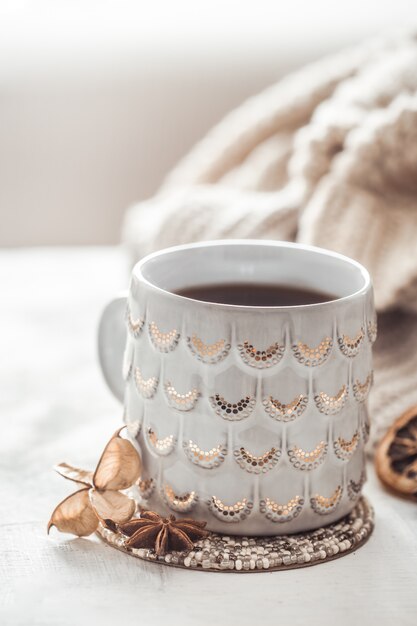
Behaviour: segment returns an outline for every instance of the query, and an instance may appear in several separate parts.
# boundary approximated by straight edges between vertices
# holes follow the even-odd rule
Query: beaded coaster
[[[351,553],[363,545],[372,533],[374,526],[374,511],[363,495],[350,514],[333,524],[308,532],[292,535],[257,537],[228,536],[212,533],[206,538],[196,542],[192,552],[170,552],[163,556],[158,556],[151,550],[126,548],[121,534],[100,526],[97,535],[109,545],[137,558],[162,564],[196,570],[229,572],[272,571],[306,567],[329,561]]]

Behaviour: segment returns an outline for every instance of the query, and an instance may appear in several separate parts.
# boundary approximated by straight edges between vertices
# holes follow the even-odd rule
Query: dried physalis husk
[[[90,494],[90,500],[99,518],[103,520],[109,519],[118,524],[122,524],[131,519],[136,509],[136,505],[135,501],[124,494],[114,490],[109,490],[99,491],[95,489],[91,489]]]
[[[141,458],[131,442],[120,437],[120,433],[122,429],[119,429],[107,445],[99,461],[93,477],[93,484],[96,489],[103,490],[123,490],[132,486],[140,476],[141,472]]]
[[[417,498],[417,406],[410,409],[394,422],[378,446],[375,460],[377,473],[382,482],[389,487],[402,495]]]
[[[60,531],[66,533],[70,533],[81,537],[90,535],[98,528],[99,520],[90,503],[89,488],[84,488],[72,494],[65,499],[56,507],[51,516],[47,529],[48,533],[53,525]]]
[[[94,473],[82,470],[64,463],[55,467],[56,471],[64,477],[78,484],[82,484],[86,486],[64,500],[55,508],[48,525],[48,532],[53,525],[62,532],[66,532],[81,536],[87,536],[96,530],[100,521],[106,525],[113,523],[122,524],[130,520],[136,510],[136,504],[134,500],[121,492],[135,484],[141,474],[141,458],[131,442],[120,437],[120,428],[106,446]]]
[[[69,480],[88,486],[92,486],[93,472],[81,469],[70,465],[66,463],[60,463],[54,467],[55,471],[63,477]]]

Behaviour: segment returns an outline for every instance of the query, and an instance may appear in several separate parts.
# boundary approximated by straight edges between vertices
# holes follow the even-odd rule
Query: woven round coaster
[[[285,535],[262,537],[229,536],[213,533],[206,538],[195,543],[193,550],[188,552],[170,552],[163,556],[158,556],[150,549],[130,549],[125,546],[123,535],[100,526],[97,534],[107,544],[137,558],[166,565],[203,571],[224,572],[254,572],[284,570],[310,566],[326,562],[347,555],[364,545],[374,529],[374,512],[367,500],[362,496],[351,513],[337,522],[312,531],[293,535]]]

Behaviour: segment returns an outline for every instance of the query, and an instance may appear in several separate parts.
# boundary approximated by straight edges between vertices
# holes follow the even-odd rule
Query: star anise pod
[[[165,555],[168,550],[182,551],[187,550],[191,550],[195,541],[205,537],[209,534],[207,530],[205,530],[206,522],[198,521],[189,518],[177,519],[171,514],[168,518],[151,511],[147,511],[142,513],[140,518],[131,520],[128,522],[119,526],[120,531],[129,538],[126,542],[126,546],[132,548],[139,548],[154,549],[157,555]]]

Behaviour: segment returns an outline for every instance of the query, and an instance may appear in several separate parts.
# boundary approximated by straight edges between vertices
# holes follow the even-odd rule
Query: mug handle
[[[124,321],[127,302],[127,294],[124,293],[110,301],[103,310],[99,323],[98,334],[98,353],[101,369],[105,380],[110,390],[119,401],[123,403],[125,382],[123,378],[123,358],[127,335],[127,331]]]

